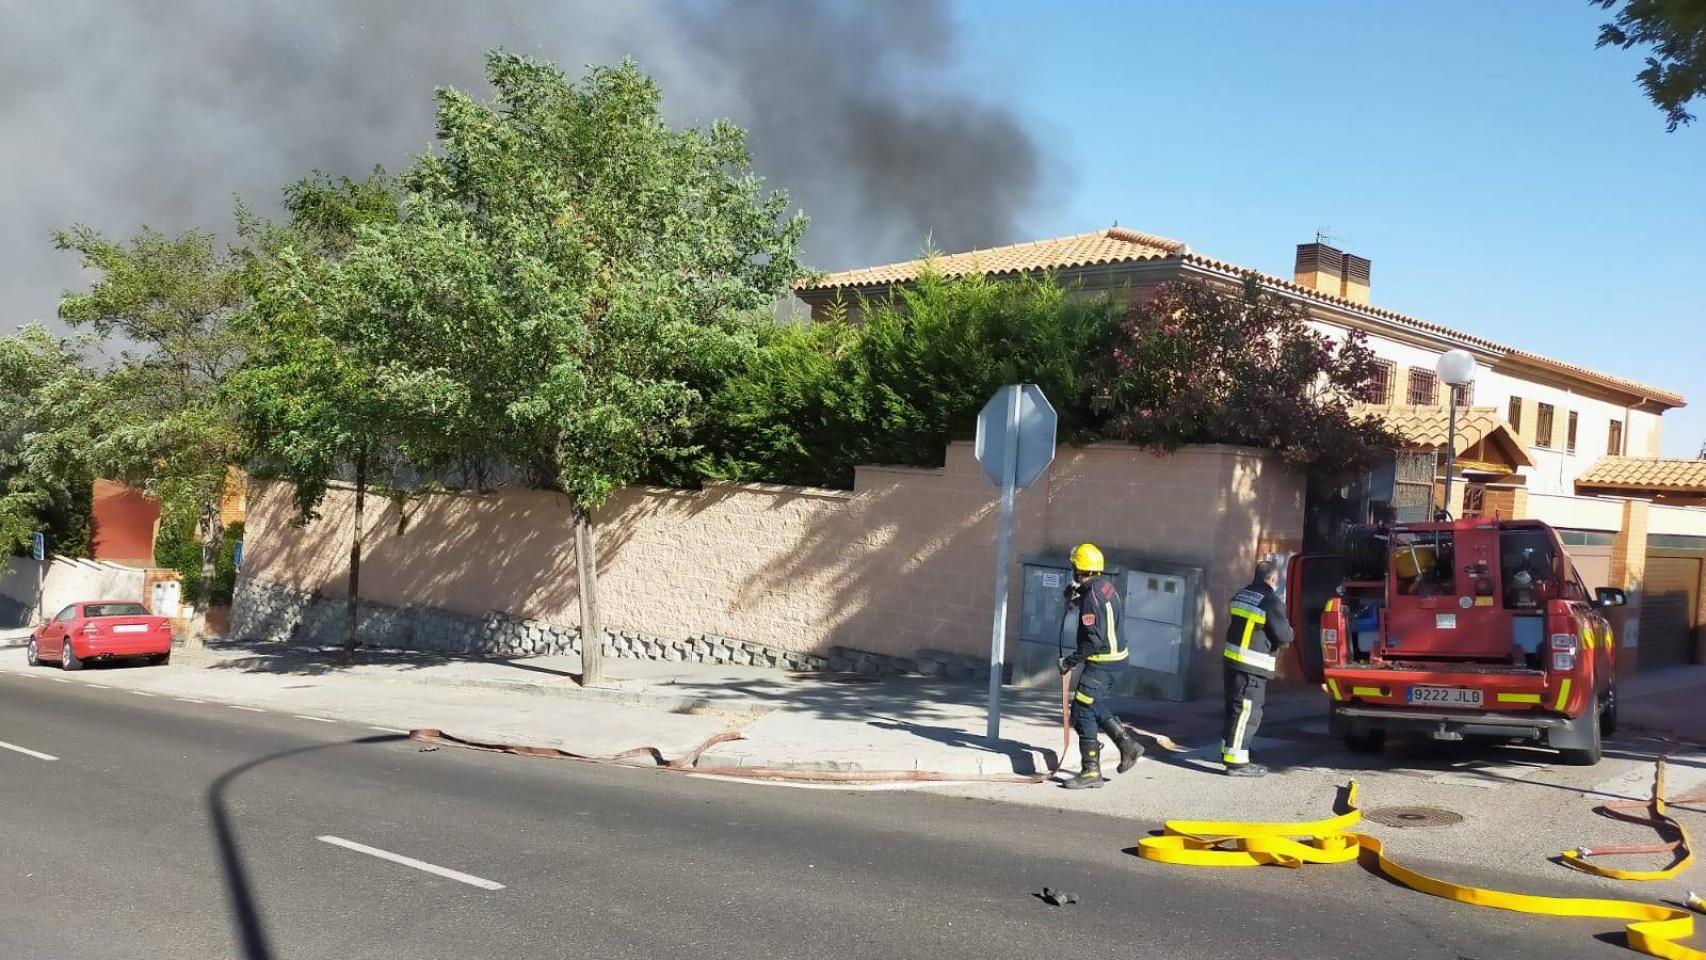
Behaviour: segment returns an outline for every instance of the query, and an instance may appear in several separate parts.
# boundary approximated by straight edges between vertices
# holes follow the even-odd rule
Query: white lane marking
[[[136,690],[127,691],[134,695],[151,698],[157,696],[154,694]]]
[[[46,761],[56,761],[58,758],[54,756],[5,742],[0,740],[0,748],[9,750]]]
[[[293,715],[297,719],[307,720],[325,723],[336,723],[337,721],[330,719],[313,716],[303,715]]]
[[[204,702],[204,701],[196,699],[180,697],[173,698],[179,702],[194,703],[198,704]]]
[[[86,682],[86,686],[103,689],[112,689],[109,685],[91,682]]]
[[[226,704],[229,708],[251,712],[267,712],[261,708],[258,708],[235,704]]]
[[[71,683],[72,681],[66,678],[62,677],[48,677],[47,679],[51,680],[55,682],[66,683]]]
[[[494,891],[505,889],[503,884],[418,860],[330,835],[316,837],[320,841],[450,879],[483,889]]]
[[[369,729],[376,731],[393,734],[406,735],[411,731],[380,726],[370,726]]]

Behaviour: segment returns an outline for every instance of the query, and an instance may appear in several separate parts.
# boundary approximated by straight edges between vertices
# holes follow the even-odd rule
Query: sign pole
[[[1005,443],[1002,466],[1001,498],[995,578],[995,606],[992,627],[988,705],[987,738],[992,741],[998,740],[1001,714],[1000,690],[1002,681],[1009,587],[1009,572],[1019,439],[1020,387],[1008,386],[1003,388],[1006,394]]]

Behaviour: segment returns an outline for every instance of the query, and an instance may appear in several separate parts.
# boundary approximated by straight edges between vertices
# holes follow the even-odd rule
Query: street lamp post
[[[1461,349],[1454,349],[1442,354],[1435,366],[1440,379],[1448,385],[1448,432],[1446,472],[1442,508],[1448,511],[1452,502],[1452,486],[1455,467],[1455,442],[1456,402],[1458,390],[1469,385],[1473,381],[1475,373],[1475,360],[1471,354]]]

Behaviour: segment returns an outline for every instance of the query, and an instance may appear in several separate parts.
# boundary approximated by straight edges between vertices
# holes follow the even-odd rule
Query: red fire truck
[[[1336,554],[1295,557],[1288,572],[1287,601],[1298,639],[1295,646],[1303,675],[1322,684],[1330,697],[1330,729],[1356,751],[1379,751],[1389,732],[1415,733],[1446,741],[1482,736],[1526,741],[1556,749],[1567,763],[1591,766],[1601,760],[1602,738],[1616,730],[1615,646],[1606,609],[1624,604],[1623,591],[1602,587],[1590,594],[1555,531],[1537,520],[1478,519],[1351,528]]]

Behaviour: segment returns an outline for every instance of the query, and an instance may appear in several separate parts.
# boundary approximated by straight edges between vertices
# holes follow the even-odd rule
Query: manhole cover
[[[1446,809],[1428,806],[1388,806],[1365,810],[1363,814],[1365,818],[1380,824],[1396,828],[1419,828],[1447,826],[1463,822],[1462,815]]]

